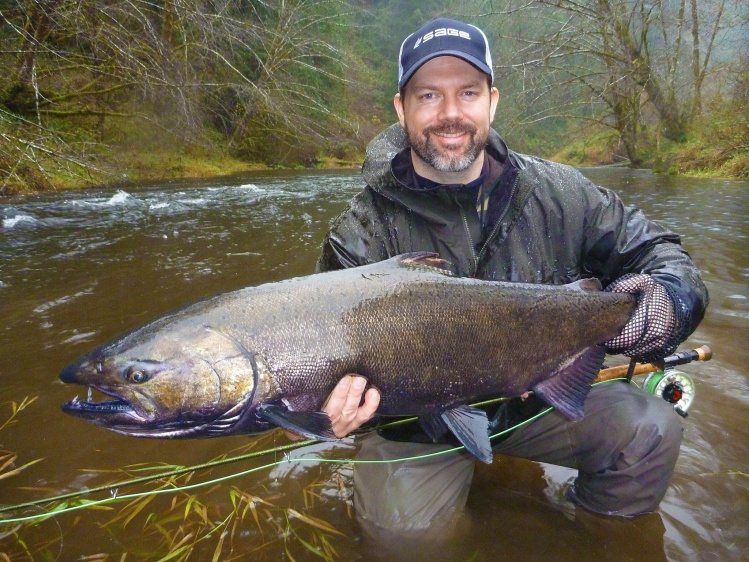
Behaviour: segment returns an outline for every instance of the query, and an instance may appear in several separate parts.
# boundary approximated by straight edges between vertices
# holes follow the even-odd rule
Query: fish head
[[[147,327],[103,345],[65,367],[59,375],[63,382],[88,386],[88,400],[76,398],[62,406],[63,411],[113,431],[131,436],[169,438],[210,436],[228,432],[244,409],[252,400],[256,377],[252,355],[231,335],[208,326],[191,324],[174,329],[155,329]],[[113,399],[95,402],[91,388]]]

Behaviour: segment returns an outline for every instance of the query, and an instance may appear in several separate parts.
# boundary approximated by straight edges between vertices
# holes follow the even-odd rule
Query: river
[[[709,344],[715,358],[683,367],[696,381],[696,399],[684,423],[685,437],[673,481],[658,513],[628,520],[599,517],[575,509],[560,499],[560,489],[574,475],[570,470],[503,457],[477,470],[465,515],[451,532],[435,537],[385,539],[365,534],[353,518],[349,445],[306,447],[304,455],[338,462],[294,461],[302,453],[274,453],[148,484],[89,494],[87,500],[132,494],[132,498],[25,523],[0,523],[0,559],[66,560],[159,560],[171,554],[173,560],[375,560],[736,561],[749,559],[749,189],[749,182],[675,178],[629,169],[585,169],[584,173],[682,235],[685,246],[702,270],[712,298],[706,318],[680,350]],[[104,341],[172,309],[213,294],[312,272],[320,243],[331,220],[362,185],[353,172],[267,174],[0,199],[0,507],[148,475],[177,466],[186,466],[289,444],[279,431],[262,436],[180,441],[136,439],[111,433],[61,413],[59,406],[77,393],[56,379],[62,366]],[[57,503],[1,513],[3,521],[63,507]],[[160,486],[168,493],[136,496]],[[25,397],[34,400],[12,416]]]

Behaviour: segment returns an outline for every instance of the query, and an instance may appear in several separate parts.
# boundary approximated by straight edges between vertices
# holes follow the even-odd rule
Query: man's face
[[[487,76],[469,63],[457,57],[442,56],[431,60],[421,66],[406,85],[402,95],[397,93],[394,103],[401,124],[406,131],[411,147],[416,172],[425,177],[446,183],[465,183],[479,176],[483,161],[483,150],[486,144],[491,123],[494,117],[498,98],[498,90],[489,87]]]

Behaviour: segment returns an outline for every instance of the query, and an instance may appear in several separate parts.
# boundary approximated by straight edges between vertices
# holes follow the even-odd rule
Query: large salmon
[[[618,334],[636,306],[632,295],[602,292],[597,281],[582,281],[568,287],[483,281],[452,276],[449,265],[434,254],[407,254],[367,266],[307,276],[235,291],[193,304],[101,346],[66,367],[59,376],[64,382],[87,385],[115,399],[101,402],[76,399],[63,405],[63,410],[119,433],[142,437],[201,437],[260,432],[279,426],[312,438],[334,439],[328,416],[318,410],[339,379],[346,373],[359,373],[381,392],[380,415],[418,415],[426,431],[435,439],[449,430],[480,460],[491,462],[486,413],[467,404],[486,397],[518,396],[530,389],[569,418],[580,418],[585,397],[603,362],[604,348],[600,345]]]

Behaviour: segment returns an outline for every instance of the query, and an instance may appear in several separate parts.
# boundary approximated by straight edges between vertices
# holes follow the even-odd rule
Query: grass
[[[650,168],[656,173],[696,177],[745,179],[749,178],[749,145],[736,147],[709,143],[697,136],[682,143],[663,141],[652,143],[645,156],[643,167]],[[619,164],[623,160],[614,147],[616,138],[601,132],[589,138],[573,142],[550,158],[555,161],[575,166],[594,166]]]
[[[616,136],[613,132],[603,131],[588,137],[578,140],[572,142],[551,157],[551,160],[575,166],[585,166],[608,165],[621,163],[622,159],[617,154],[614,147],[616,142]]]
[[[341,529],[318,514],[328,512],[331,495],[336,496],[332,501],[346,505],[344,521],[352,519],[350,479],[341,472],[342,463],[327,463],[292,480],[294,487],[299,483],[299,494],[272,488],[259,471],[240,485],[225,486],[220,480],[195,489],[190,487],[205,483],[218,468],[162,477],[166,467],[137,464],[113,471],[84,469],[109,480],[109,486],[141,474],[154,474],[155,478],[135,491],[115,489],[102,505],[87,497],[54,502],[44,507],[40,517],[29,521],[0,523],[0,561],[21,559],[32,560],[71,558],[91,560],[125,560],[132,556],[138,560],[170,561],[207,560],[244,560],[248,558],[302,560],[318,559],[328,561],[339,559],[340,541],[344,541],[351,528]],[[15,468],[16,454],[3,450],[0,465],[0,478],[11,478],[38,461]],[[252,440],[246,445],[215,459],[219,461],[239,452],[261,450],[278,437],[276,432]],[[9,417],[0,426],[0,431],[19,422],[19,414],[34,403],[35,397],[11,404]],[[258,459],[250,470],[262,470],[267,460]],[[6,521],[24,514],[6,512],[1,515]]]

